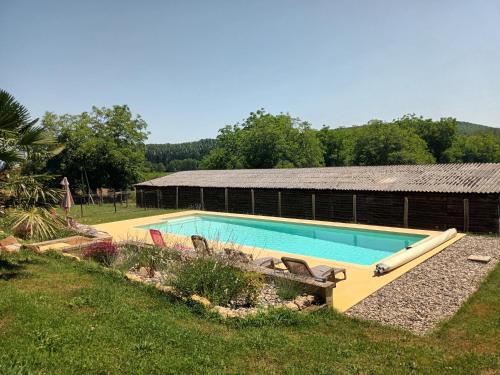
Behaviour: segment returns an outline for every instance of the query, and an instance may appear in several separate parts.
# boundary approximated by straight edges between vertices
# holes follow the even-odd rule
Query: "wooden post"
[[[255,212],[255,198],[254,189],[251,189],[251,203],[252,213],[254,216]]]
[[[463,227],[464,232],[468,232],[469,230],[469,199],[465,198],[467,199],[463,199],[464,211],[464,229]]]
[[[177,185],[176,190],[176,195],[175,208],[178,209],[179,207],[179,188]]]
[[[315,194],[312,194],[311,198],[312,200],[312,217],[314,221],[316,218],[315,213],[316,209],[315,200]]]
[[[224,192],[225,196],[225,212],[229,212],[228,205],[228,188],[225,188]]]
[[[161,192],[158,188],[156,192],[157,193],[156,195],[157,197],[156,196],[157,200],[157,208],[160,208]]]
[[[114,210],[115,214],[117,212],[116,201],[116,192],[117,191],[113,190],[113,200]]]
[[[200,187],[200,198],[201,210],[204,210],[204,192],[203,187]]]
[[[279,191],[278,194],[278,216],[280,217],[282,216],[281,207],[281,191]]]
[[[327,287],[329,288],[325,288],[324,291],[325,302],[327,309],[331,309],[332,310],[334,309],[333,300],[333,287]]]
[[[357,215],[356,198],[357,198],[356,194],[353,194],[352,198],[353,214],[353,222],[356,223],[357,223]]]
[[[143,208],[145,208],[144,199],[144,192],[141,188],[140,192],[141,198],[141,204]]]
[[[404,219],[403,217],[404,227],[407,228],[408,228],[408,212],[409,206],[408,197],[404,197]]]

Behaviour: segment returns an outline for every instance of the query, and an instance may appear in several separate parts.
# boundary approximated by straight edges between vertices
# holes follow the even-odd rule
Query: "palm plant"
[[[58,145],[55,138],[42,126],[37,125],[38,119],[32,120],[27,109],[15,100],[13,96],[4,90],[0,90],[0,215],[5,213],[4,207],[8,204],[11,208],[8,213],[11,229],[27,238],[36,238],[45,239],[53,236],[62,223],[51,211],[52,204],[58,201],[60,194],[57,189],[47,189],[45,185],[50,176],[42,175],[22,175],[22,167],[29,159],[40,152],[44,153],[55,154],[61,151],[62,147]]]
[[[27,109],[15,100],[13,96],[4,90],[0,90],[0,171],[8,168],[29,158],[30,154],[37,151],[37,148],[43,147],[54,153],[60,152],[61,146],[57,144],[56,139],[42,126],[37,125],[38,119],[32,120]]]

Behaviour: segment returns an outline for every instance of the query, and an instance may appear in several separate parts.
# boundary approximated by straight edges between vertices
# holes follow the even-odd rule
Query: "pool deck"
[[[375,265],[364,266],[301,255],[288,253],[265,249],[236,245],[237,249],[253,254],[255,258],[266,256],[279,257],[288,255],[306,260],[312,266],[322,264],[330,266],[343,267],[347,269],[347,280],[338,282],[333,292],[333,305],[336,310],[344,312],[376,291],[404,274],[408,271],[441,251],[464,236],[464,234],[458,233],[455,237],[421,256],[392,271],[380,276],[374,276]],[[245,215],[204,211],[187,210],[178,212],[121,221],[95,225],[96,229],[109,233],[115,241],[134,240],[152,243],[151,239],[147,230],[138,227],[177,217],[199,214],[259,219],[302,224],[312,224],[324,226],[374,230],[426,235],[436,235],[443,232],[434,231],[344,223],[294,219],[252,215]],[[191,246],[191,240],[187,237],[169,234],[164,239],[169,244],[180,244]],[[209,241],[215,249],[229,247],[216,242]]]

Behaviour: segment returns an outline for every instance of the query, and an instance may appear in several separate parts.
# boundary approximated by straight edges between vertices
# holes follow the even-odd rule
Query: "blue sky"
[[[48,111],[59,113],[79,113],[97,105],[127,104],[147,121],[151,134],[149,142],[178,142],[216,136],[218,128],[242,120],[252,111],[262,107],[271,113],[288,112],[312,123],[314,127],[360,124],[374,118],[390,120],[406,113],[413,113],[434,118],[452,116],[465,121],[500,126],[500,0],[429,0],[263,1],[257,0],[193,1],[25,1],[3,0],[0,7],[0,87],[9,91],[37,117]]]

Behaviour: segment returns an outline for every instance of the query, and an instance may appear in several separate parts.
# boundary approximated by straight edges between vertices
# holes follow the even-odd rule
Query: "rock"
[[[142,282],[142,279],[138,276],[129,272],[125,274],[125,276],[128,280],[138,282]]]
[[[145,267],[140,267],[138,271],[138,275],[142,277],[149,277],[149,269]]]
[[[19,250],[19,249],[21,245],[20,245],[15,237],[11,235],[1,240],[0,241],[0,249],[2,250],[11,251],[15,251]],[[15,250],[15,247],[18,246],[17,250]]]
[[[213,309],[213,311],[215,311],[220,314],[223,318],[229,318],[236,317],[237,315],[237,313],[235,311],[225,307],[219,306],[215,306]]]
[[[287,308],[291,310],[295,310],[295,311],[299,310],[299,307],[293,302],[289,302],[283,305],[286,309]]]
[[[77,256],[70,253],[68,253],[62,252],[62,255],[69,258],[76,259],[74,260],[79,261],[81,260],[80,257]]]
[[[7,245],[0,248],[0,250],[10,253],[18,252],[20,250],[21,246],[20,244],[13,244],[11,245]]]
[[[206,308],[208,309],[211,308],[212,304],[207,298],[195,294],[190,297],[191,299],[192,300],[202,305]]]
[[[315,298],[314,296],[310,295],[306,295],[304,296],[300,296],[296,298],[293,302],[296,304],[299,309],[302,309],[309,306],[314,302]]]

